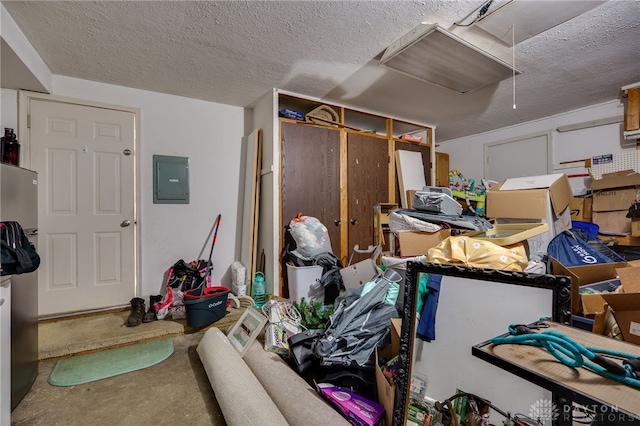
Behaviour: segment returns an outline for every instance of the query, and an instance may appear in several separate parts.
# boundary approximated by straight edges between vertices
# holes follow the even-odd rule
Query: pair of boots
[[[148,323],[157,320],[154,304],[160,302],[163,296],[158,295],[152,295],[150,298],[150,305],[148,310],[145,314],[145,300],[138,297],[131,299],[130,303],[131,305],[131,312],[126,322],[126,326],[130,327],[139,325],[142,323]]]

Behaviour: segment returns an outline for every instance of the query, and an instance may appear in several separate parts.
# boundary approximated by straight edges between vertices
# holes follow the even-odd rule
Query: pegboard
[[[636,150],[629,150],[616,153],[597,156],[591,158],[591,167],[589,170],[592,176],[596,179],[601,179],[603,174],[626,170],[633,170],[640,173],[640,151]]]

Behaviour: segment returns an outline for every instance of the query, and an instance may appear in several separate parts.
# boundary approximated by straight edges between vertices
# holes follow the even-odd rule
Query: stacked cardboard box
[[[599,227],[601,232],[622,233],[628,234],[632,232],[631,219],[626,217],[630,207],[640,197],[640,174],[632,170],[625,170],[612,173],[603,174],[601,179],[593,179],[591,186],[593,194],[592,216],[594,221]]]
[[[616,293],[602,294],[602,297],[612,310],[621,332],[624,340],[628,342],[640,345],[640,267],[630,267],[617,270],[623,291],[623,293]]]
[[[451,235],[451,229],[443,229],[432,233],[413,231],[400,231],[396,233],[399,248],[395,246],[395,241],[392,241],[392,252],[398,254],[402,257],[409,257],[427,255],[428,249],[436,246]]]
[[[528,239],[530,253],[546,252],[548,244],[555,235],[571,227],[571,220],[569,204],[572,199],[572,191],[567,176],[563,174],[546,175],[508,179],[491,188],[487,193],[487,216],[496,219],[496,223],[546,223],[550,226],[547,232]]]
[[[592,197],[573,197],[570,202],[571,221],[592,222]]]

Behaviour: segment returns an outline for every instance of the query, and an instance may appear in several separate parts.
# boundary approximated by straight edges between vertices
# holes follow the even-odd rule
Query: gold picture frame
[[[264,327],[267,322],[267,318],[259,311],[252,307],[248,307],[239,319],[229,330],[227,334],[228,339],[232,345],[240,354],[243,358],[250,346],[264,328]]]

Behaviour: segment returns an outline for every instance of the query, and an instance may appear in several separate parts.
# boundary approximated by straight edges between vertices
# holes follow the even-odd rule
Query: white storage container
[[[324,288],[319,283],[323,270],[323,266],[314,266],[298,267],[287,264],[287,270],[289,297],[293,301],[300,302],[304,296],[305,301],[315,301],[324,302]]]

